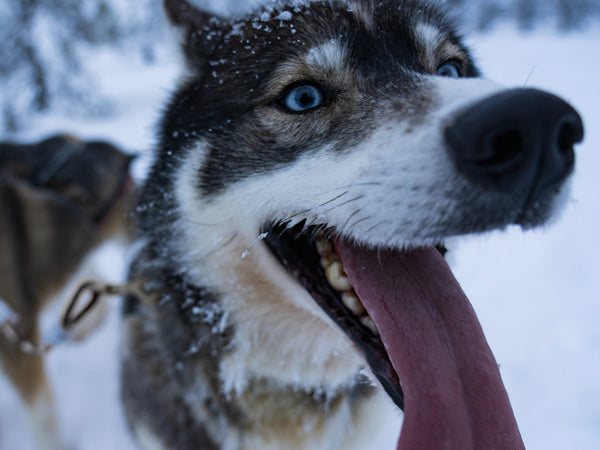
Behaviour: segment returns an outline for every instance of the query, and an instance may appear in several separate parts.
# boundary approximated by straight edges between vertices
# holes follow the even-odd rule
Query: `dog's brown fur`
[[[85,256],[100,243],[126,229],[125,211],[131,200],[133,192],[128,171],[131,158],[112,145],[100,142],[85,142],[69,136],[60,135],[29,146],[7,143],[0,144],[0,260],[0,297],[13,311],[17,319],[15,328],[20,338],[36,342],[40,339],[38,317],[45,304],[55,296],[77,269]],[[49,388],[42,357],[25,355],[0,332],[0,366],[19,393],[33,422],[37,445],[41,448],[57,448],[60,444],[53,411],[51,388]]]

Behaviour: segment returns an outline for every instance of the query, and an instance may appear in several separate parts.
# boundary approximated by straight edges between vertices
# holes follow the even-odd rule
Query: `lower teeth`
[[[333,287],[339,291],[347,291],[353,289],[348,279],[343,270],[341,263],[336,261],[329,265],[326,269],[326,274],[329,281]]]
[[[362,316],[360,320],[363,326],[364,326],[368,329],[375,335],[379,335],[379,332],[374,321],[367,315],[363,316]]]
[[[354,293],[350,292],[343,292],[342,295],[342,300],[345,306],[354,314],[358,316],[362,315],[365,311],[364,307],[358,298]]]
[[[341,292],[344,305],[355,315],[360,317],[361,324],[375,335],[380,335],[374,321],[367,315],[365,309],[360,300],[354,291],[344,271],[339,257],[335,253],[331,243],[327,238],[323,237],[316,240],[317,251],[321,257],[321,264],[325,272],[327,279],[333,288]]]

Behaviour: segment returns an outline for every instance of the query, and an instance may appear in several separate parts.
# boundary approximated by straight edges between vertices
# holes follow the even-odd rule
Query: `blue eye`
[[[461,78],[461,67],[459,63],[453,61],[445,64],[439,67],[437,73],[440,77],[441,76],[452,78]]]
[[[312,85],[302,85],[292,89],[285,97],[284,102],[285,107],[290,110],[296,112],[301,112],[320,106],[324,100],[323,92],[318,88]]]

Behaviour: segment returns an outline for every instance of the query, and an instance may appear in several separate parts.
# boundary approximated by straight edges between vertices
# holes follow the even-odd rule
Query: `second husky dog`
[[[0,306],[14,314],[14,330],[20,339],[39,342],[39,316],[46,303],[56,295],[78,268],[82,261],[96,246],[120,232],[127,233],[127,210],[133,200],[132,182],[129,173],[130,157],[114,146],[104,142],[85,142],[70,136],[58,135],[30,145],[0,142]],[[56,421],[51,389],[47,380],[42,357],[23,354],[14,341],[10,342],[0,331],[0,366],[20,395],[32,422],[35,440],[39,449],[57,450],[62,447]]]
[[[574,163],[573,145],[583,139],[583,123],[573,108],[553,95],[533,89],[505,89],[483,79],[451,21],[435,6],[417,0],[341,0],[281,3],[230,21],[197,9],[184,0],[166,0],[167,14],[182,33],[187,69],[162,118],[157,154],[138,208],[143,247],[131,269],[131,278],[144,280],[151,295],[143,301],[127,300],[122,365],[123,394],[130,426],[143,447],[185,450],[310,449],[366,449],[379,431],[386,408],[385,392],[405,413],[397,449],[523,449],[523,443],[496,364],[473,310],[443,259],[444,238],[517,225],[527,229],[545,223],[563,204]]]

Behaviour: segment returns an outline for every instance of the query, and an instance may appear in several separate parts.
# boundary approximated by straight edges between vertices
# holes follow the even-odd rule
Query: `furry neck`
[[[143,274],[146,280],[152,280],[147,287],[157,294],[155,305],[138,304],[134,299],[126,299],[123,371],[123,395],[130,425],[143,445],[159,442],[161,447],[184,449],[205,449],[308,449],[349,448],[350,442],[357,442],[358,424],[373,424],[379,417],[370,410],[374,407],[380,407],[378,391],[367,377],[357,372],[352,379],[334,389],[318,384],[301,384],[302,374],[298,374],[297,383],[246,372],[243,383],[228,386],[223,362],[239,357],[237,326],[223,306],[219,294],[191,284],[183,277],[168,270],[146,251],[132,269],[132,276]]]

